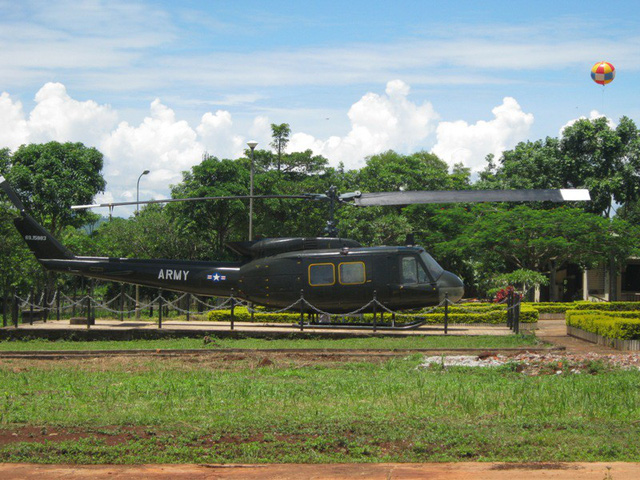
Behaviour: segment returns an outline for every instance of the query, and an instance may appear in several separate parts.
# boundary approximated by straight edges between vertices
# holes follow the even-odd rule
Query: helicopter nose
[[[446,296],[450,302],[454,303],[459,301],[463,297],[464,291],[463,283],[461,279],[453,273],[446,271],[445,270],[438,280],[439,301],[443,302]]]

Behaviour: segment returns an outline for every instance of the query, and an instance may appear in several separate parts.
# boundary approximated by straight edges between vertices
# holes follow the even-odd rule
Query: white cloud
[[[182,180],[181,172],[200,162],[205,149],[203,144],[199,142],[197,132],[185,121],[176,119],[174,111],[156,99],[151,103],[150,115],[145,118],[139,126],[132,126],[123,121],[102,143],[101,149],[107,158],[105,169],[105,175],[109,184],[109,190],[115,191],[117,198],[124,195],[131,197],[135,191],[135,179],[145,168],[151,171],[140,190],[145,198],[166,196],[169,184],[175,184]],[[201,129],[207,131],[207,125]]]
[[[220,158],[236,158],[242,154],[242,149],[243,137],[233,133],[233,122],[230,112],[222,110],[218,110],[215,114],[208,112],[203,115],[201,121],[196,130],[206,150],[213,155]]]
[[[408,100],[410,87],[401,80],[393,80],[387,83],[385,94],[367,93],[349,109],[348,115],[352,128],[345,137],[331,136],[325,142],[305,133],[297,133],[291,136],[289,151],[312,149],[314,153],[324,155],[335,163],[343,162],[347,168],[357,168],[363,166],[365,157],[391,149],[396,149],[404,151],[416,148],[435,130],[438,115],[429,102],[418,105]]]
[[[12,100],[7,92],[3,92],[0,96],[0,147],[7,147],[13,150],[22,144],[27,142],[28,134],[28,127],[24,115],[23,108],[21,102]]]
[[[135,201],[137,177],[146,169],[151,171],[140,182],[140,199],[162,198],[169,196],[169,186],[180,182],[184,171],[199,163],[205,151],[218,158],[236,158],[242,155],[247,139],[239,132],[249,132],[251,139],[259,142],[259,148],[268,149],[271,138],[270,119],[265,116],[253,117],[248,125],[235,125],[230,111],[205,112],[197,125],[191,126],[187,121],[178,119],[174,110],[157,99],[152,102],[148,113],[138,125],[120,120],[118,113],[109,106],[71,98],[61,83],[47,83],[36,94],[36,104],[27,119],[21,102],[12,100],[7,92],[0,95],[0,137],[6,146],[14,148],[25,142],[78,141],[97,146],[105,155],[104,175],[107,182],[107,191],[99,198],[104,201]],[[499,154],[527,137],[533,118],[532,114],[524,113],[514,98],[506,97],[502,104],[492,109],[494,119],[470,124],[463,121],[438,122],[438,115],[429,102],[417,103],[409,100],[410,86],[401,80],[393,80],[387,83],[384,94],[368,92],[350,107],[347,114],[350,126],[344,135],[330,135],[323,140],[301,130],[292,135],[287,152],[310,149],[328,158],[333,165],[343,162],[347,168],[358,168],[364,165],[367,156],[391,149],[401,152],[410,152],[422,149],[436,137],[437,141],[433,151],[450,164],[462,162],[476,171],[483,165],[487,153]],[[120,215],[133,212],[132,208],[115,213]]]
[[[0,95],[0,140],[2,145],[14,149],[24,143],[38,143],[54,140],[62,142],[69,141],[79,141],[91,146],[98,146],[104,137],[113,127],[117,120],[117,113],[107,105],[99,105],[91,100],[82,102],[72,99],[67,93],[65,86],[59,83],[47,83],[36,93],[35,100],[36,104],[26,120],[21,101],[11,101],[9,94],[5,92]]]
[[[484,167],[486,154],[492,153],[498,157],[505,150],[511,148],[521,141],[526,139],[534,120],[533,114],[523,112],[517,101],[510,97],[505,97],[502,104],[491,110],[495,118],[487,122],[482,120],[470,125],[466,121],[442,122],[438,125],[436,134],[437,142],[432,151],[450,165],[461,162],[474,171],[480,170]]]
[[[46,83],[35,96],[36,106],[31,112],[29,118],[29,141],[36,143],[43,142],[49,139],[55,139],[62,142],[67,141],[79,141],[91,146],[99,145],[105,133],[111,130],[117,121],[117,114],[107,105],[99,105],[91,100],[82,102],[72,99],[67,93],[65,86],[59,83]]]

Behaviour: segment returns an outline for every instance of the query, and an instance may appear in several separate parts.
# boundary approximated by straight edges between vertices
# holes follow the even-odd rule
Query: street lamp
[[[150,173],[150,171],[148,170],[144,170],[140,175],[137,181],[137,186],[136,191],[137,189],[136,204],[136,215],[138,214],[139,210],[139,186],[141,177]]]
[[[137,183],[136,192],[137,190],[136,201],[136,210],[135,214],[138,215],[139,211],[139,186],[142,176],[149,174],[151,172],[148,170],[144,170],[138,178]],[[136,284],[136,293],[135,291],[136,297],[135,316],[136,320],[140,318],[140,314],[139,291],[139,285]]]
[[[250,181],[250,189],[249,212],[249,241],[253,240],[252,239],[252,235],[253,231],[252,227],[253,215],[253,205],[254,183],[254,152],[255,148],[259,143],[253,140],[246,143],[251,148],[251,158]]]

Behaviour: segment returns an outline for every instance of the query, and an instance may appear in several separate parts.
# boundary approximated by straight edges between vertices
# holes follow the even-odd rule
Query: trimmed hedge
[[[571,326],[612,339],[633,340],[640,340],[640,312],[621,312],[615,313],[609,312],[578,310],[567,311],[566,318],[567,325]]]
[[[526,305],[530,306],[536,310],[541,314],[553,314],[566,313],[567,310],[575,309],[577,305],[573,302],[564,303],[552,302],[542,302],[538,303],[527,303]]]
[[[506,323],[507,319],[506,309],[503,305],[501,309],[489,309],[485,312],[477,313],[467,312],[457,307],[451,307],[448,315],[450,323],[479,324],[495,324]],[[254,323],[299,323],[299,313],[291,313],[287,312],[277,313],[255,312],[254,317]],[[520,323],[534,323],[538,321],[539,315],[537,311],[525,305],[521,306]],[[419,316],[431,324],[437,324],[444,323],[444,309]],[[231,319],[230,310],[216,310],[208,313],[208,320],[227,322]],[[234,310],[235,321],[242,322],[251,322],[251,314],[243,307],[239,307]],[[416,316],[408,316],[396,315],[396,324],[411,323],[416,320]],[[338,314],[336,320],[341,322],[352,323],[363,322],[358,317],[347,317],[343,318]],[[363,315],[363,321],[373,323],[373,314],[368,313]],[[388,313],[384,317],[389,318]]]
[[[589,302],[581,301],[575,303],[575,309],[580,310],[587,310],[610,311],[640,311],[640,302]]]

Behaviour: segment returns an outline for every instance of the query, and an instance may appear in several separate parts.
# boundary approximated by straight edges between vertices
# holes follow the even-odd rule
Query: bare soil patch
[[[405,480],[421,479],[444,480],[512,480],[516,476],[530,480],[554,479],[573,480],[602,480],[607,477],[616,480],[637,480],[640,476],[640,463],[587,463],[531,464],[477,463],[466,462],[462,463],[394,464],[328,464],[254,465],[145,465],[133,466],[121,465],[87,466],[15,464],[0,464],[0,477],[4,480],[40,480],[44,478],[52,480],[80,480],[93,479],[130,480],[145,479],[150,480],[223,479],[234,480],[252,478],[271,480],[334,479]]]

